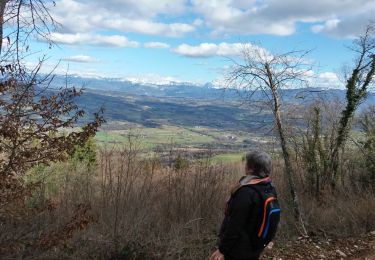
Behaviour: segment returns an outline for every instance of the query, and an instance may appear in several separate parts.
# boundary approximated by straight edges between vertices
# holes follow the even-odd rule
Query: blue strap
[[[262,238],[265,239],[266,235],[267,235],[270,223],[270,217],[272,213],[280,212],[281,210],[278,208],[274,208],[276,209],[272,209],[269,214],[268,216],[267,223],[265,230],[263,233]]]

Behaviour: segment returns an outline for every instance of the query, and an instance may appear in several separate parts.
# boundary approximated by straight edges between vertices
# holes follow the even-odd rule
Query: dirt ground
[[[308,238],[300,238],[294,241],[289,242],[281,247],[276,245],[266,249],[261,259],[266,260],[264,259],[282,260],[291,259],[296,260],[301,259],[305,260],[308,259],[312,259],[316,260],[320,259],[324,260],[329,259],[343,259],[366,260],[375,260],[375,231],[357,238],[326,239]]]

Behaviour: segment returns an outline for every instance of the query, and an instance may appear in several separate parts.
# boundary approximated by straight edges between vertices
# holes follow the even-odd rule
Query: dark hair
[[[253,174],[261,177],[265,177],[270,175],[272,166],[272,161],[270,155],[264,152],[258,151],[251,151],[246,154],[246,163],[247,167],[253,170]]]

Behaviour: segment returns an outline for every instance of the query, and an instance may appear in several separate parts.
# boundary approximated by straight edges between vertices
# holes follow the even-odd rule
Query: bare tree
[[[22,251],[18,245],[23,245],[31,255],[39,242],[30,243],[27,237],[33,228],[32,221],[38,218],[39,214],[27,205],[27,200],[38,188],[38,183],[26,182],[25,175],[33,166],[64,160],[74,152],[75,148],[93,136],[104,120],[100,108],[91,120],[85,117],[85,112],[76,105],[76,98],[82,94],[82,89],[71,88],[66,85],[59,87],[52,87],[53,73],[41,73],[41,69],[45,60],[43,56],[32,69],[26,65],[26,59],[32,52],[29,44],[31,39],[44,38],[51,46],[50,33],[57,25],[49,13],[49,7],[53,7],[54,1],[34,0],[0,0],[0,6],[0,134],[0,220],[2,228],[0,242],[0,255],[3,248],[12,256]],[[81,229],[81,223],[68,226],[70,232],[51,233],[52,237],[69,236],[74,230]],[[55,246],[61,239],[46,239],[45,246],[50,247]],[[15,233],[6,228],[19,225],[25,232]],[[47,205],[41,205],[41,212],[47,210]],[[83,206],[83,215],[86,215],[87,208]],[[37,233],[42,233],[39,229]]]
[[[42,38],[52,45],[52,42],[49,37],[51,32],[57,28],[58,24],[50,14],[49,7],[55,6],[55,1],[51,0],[0,0],[0,21],[1,25],[0,30],[0,41],[1,61],[14,62],[18,63],[22,60],[23,56],[29,54],[29,40],[33,38]]]
[[[299,204],[294,181],[294,175],[287,143],[282,113],[283,113],[282,90],[290,87],[307,85],[307,75],[311,68],[310,64],[306,60],[307,51],[293,51],[277,55],[271,54],[261,48],[256,48],[251,45],[244,45],[242,55],[243,59],[242,63],[234,61],[227,78],[228,87],[236,87],[241,93],[245,93],[248,102],[252,102],[253,99],[261,94],[265,97],[266,104],[273,113],[275,123],[282,150],[285,166],[285,172],[289,186],[290,193],[293,201],[294,216],[301,229],[302,234],[306,234],[306,231]]]
[[[83,141],[93,134],[103,121],[102,116],[98,113],[94,115],[94,120],[82,126],[82,131],[70,131],[66,135],[61,134],[62,129],[71,128],[77,125],[79,119],[83,117],[85,112],[77,107],[75,103],[75,98],[81,95],[82,91],[64,86],[60,88],[51,88],[50,84],[53,79],[51,74],[41,74],[39,70],[43,67],[44,58],[32,69],[26,67],[24,57],[28,55],[30,51],[28,44],[30,39],[43,37],[49,40],[51,30],[55,28],[56,24],[49,12],[48,7],[54,6],[54,1],[30,0],[1,0],[0,5],[1,39],[0,46],[2,50],[0,62],[0,70],[1,76],[0,89],[0,177],[21,175],[35,164],[64,159],[64,154],[74,148],[74,145]]]
[[[1,0],[0,3],[0,24],[1,22],[0,31],[0,53],[1,53],[3,38],[3,31],[4,17],[5,9],[7,1],[8,0]]]
[[[344,109],[341,113],[341,116],[337,132],[337,137],[331,149],[331,186],[334,187],[337,181],[339,165],[339,151],[345,146],[351,126],[351,121],[357,108],[366,97],[369,89],[373,83],[373,80],[375,72],[375,25],[372,23],[366,27],[365,33],[355,40],[352,49],[357,55],[354,62],[354,66],[351,73],[345,77],[346,79],[346,105]]]

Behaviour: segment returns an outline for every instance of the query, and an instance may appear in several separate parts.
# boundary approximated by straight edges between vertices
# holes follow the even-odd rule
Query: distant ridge
[[[105,117],[107,121],[124,121],[148,127],[158,127],[164,125],[176,125],[190,127],[201,126],[219,129],[242,130],[258,132],[266,125],[272,125],[273,117],[267,106],[255,106],[250,102],[243,102],[237,91],[215,87],[210,83],[201,85],[182,82],[168,82],[168,84],[159,84],[132,82],[126,79],[110,78],[86,78],[74,75],[69,77],[57,76],[52,83],[52,88],[58,88],[66,85],[85,88],[85,92],[77,101],[78,105],[90,114],[97,111],[99,107],[105,107]],[[283,101],[287,106],[304,106],[313,100],[322,98],[327,101],[345,101],[345,90],[335,89],[325,90],[316,86],[316,88],[286,89],[282,91]],[[360,109],[371,104],[375,105],[375,94],[371,93]],[[265,97],[258,90],[253,96],[253,100],[261,100]],[[297,109],[297,112],[303,110]]]
[[[199,84],[187,82],[179,82],[171,80],[170,81],[152,82],[135,78],[116,78],[94,77],[84,77],[77,75],[73,75],[66,77],[57,75],[53,82],[53,87],[64,86],[67,80],[68,85],[99,91],[114,91],[123,92],[130,95],[157,97],[166,97],[200,99],[220,99],[224,98],[232,100],[233,99],[238,100],[239,96],[236,90],[226,89],[212,83]],[[318,96],[325,97],[326,100],[338,99],[344,102],[345,98],[345,90],[341,89],[328,89],[317,87],[294,89],[287,89],[282,91],[285,101],[294,103],[300,99],[310,99]],[[364,104],[375,104],[375,93],[371,92]],[[260,91],[254,95],[254,99],[258,99],[264,97]]]

